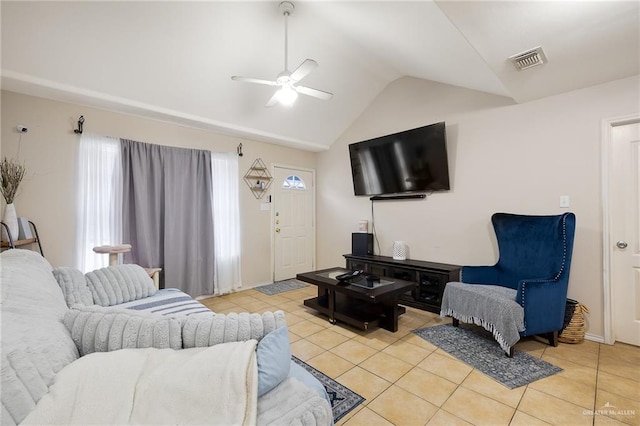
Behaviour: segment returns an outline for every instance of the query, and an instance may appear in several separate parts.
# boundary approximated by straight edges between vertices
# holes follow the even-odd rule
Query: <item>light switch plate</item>
[[[261,211],[269,211],[270,209],[270,204],[268,203],[261,203],[260,208]]]
[[[560,198],[559,203],[559,207],[563,208],[567,208],[570,207],[570,197],[567,195],[561,195]]]

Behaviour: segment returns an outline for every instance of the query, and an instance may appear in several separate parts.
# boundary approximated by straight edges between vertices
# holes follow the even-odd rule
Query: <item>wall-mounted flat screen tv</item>
[[[445,123],[441,122],[348,145],[349,149],[355,195],[365,195],[369,196],[380,195],[405,194],[424,192],[450,190],[445,128]]]

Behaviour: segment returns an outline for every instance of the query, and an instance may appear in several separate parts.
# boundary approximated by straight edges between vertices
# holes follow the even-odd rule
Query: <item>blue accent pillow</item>
[[[279,384],[290,374],[291,350],[287,326],[283,326],[269,333],[261,339],[257,346],[258,382],[258,395],[259,397],[268,392]]]

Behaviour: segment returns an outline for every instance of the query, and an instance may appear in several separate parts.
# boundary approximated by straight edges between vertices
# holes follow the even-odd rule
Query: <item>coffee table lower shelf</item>
[[[337,320],[367,331],[371,328],[380,326],[386,329],[393,328],[393,312],[389,312],[390,309],[396,309],[398,315],[405,313],[406,309],[402,306],[395,305],[395,307],[384,304],[374,304],[367,302],[345,297],[340,294],[335,294],[335,304],[333,314],[330,308],[329,295],[320,296],[304,300],[304,305],[328,316],[331,323],[335,324]]]

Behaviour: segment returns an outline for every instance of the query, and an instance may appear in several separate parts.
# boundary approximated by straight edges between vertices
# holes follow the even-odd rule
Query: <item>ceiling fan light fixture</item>
[[[303,86],[297,84],[317,67],[318,63],[311,59],[305,59],[292,73],[288,68],[288,30],[287,19],[294,10],[294,5],[289,1],[284,1],[280,3],[279,8],[284,17],[285,24],[284,51],[284,69],[278,76],[275,81],[237,76],[232,76],[231,80],[273,86],[278,86],[281,88],[276,91],[265,105],[265,107],[272,107],[278,104],[285,106],[291,106],[296,100],[299,93],[319,99],[324,100],[328,100],[332,98],[333,94],[328,92]]]
[[[290,86],[283,86],[278,92],[278,101],[281,105],[286,106],[291,106],[297,99],[298,95],[297,91]]]

